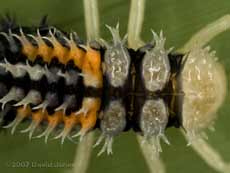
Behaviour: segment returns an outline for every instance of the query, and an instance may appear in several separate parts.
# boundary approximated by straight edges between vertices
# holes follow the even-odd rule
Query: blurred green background
[[[230,0],[146,0],[146,11],[142,36],[147,42],[153,38],[149,29],[153,29],[158,32],[162,29],[167,39],[167,47],[179,48],[197,31],[209,23],[230,12]],[[46,145],[42,139],[29,141],[28,136],[24,134],[17,133],[13,136],[8,133],[4,134],[0,133],[0,172],[9,173],[55,173],[63,172],[67,169],[61,168],[13,168],[6,164],[18,161],[22,162],[27,161],[40,163],[49,162],[55,162],[72,163],[75,153],[76,145],[67,141],[62,147],[59,140],[52,140]],[[75,30],[85,40],[84,16],[82,0],[0,0],[0,14],[9,13],[15,15],[19,23],[23,25],[27,25],[38,24],[43,15],[48,14],[50,23],[54,24],[67,31]],[[88,173],[97,173],[101,172],[118,173],[118,172],[147,173],[148,170],[138,147],[134,132],[129,132],[122,135],[115,139],[113,156],[106,156],[96,157],[99,148],[94,149]],[[186,142],[178,129],[167,129],[167,135],[172,145],[170,146],[163,145],[163,152],[161,156],[167,167],[167,173],[192,173],[196,172],[203,173],[215,173],[190,147],[186,147]],[[122,35],[126,33],[130,1],[128,0],[99,0],[100,24],[101,36],[106,39],[111,39],[109,33],[105,27],[105,23],[113,26],[119,21]],[[230,161],[230,120],[229,95],[225,103],[219,112],[219,117],[215,124],[216,130],[213,134],[209,132],[209,141],[211,145],[219,151],[225,160]],[[230,30],[215,38],[210,44],[216,51],[221,63],[225,66],[228,77],[230,73]]]

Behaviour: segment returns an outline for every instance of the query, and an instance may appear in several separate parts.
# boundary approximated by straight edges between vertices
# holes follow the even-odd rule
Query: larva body
[[[105,143],[99,155],[107,150],[108,154],[112,153],[112,147],[113,137],[123,132],[131,129],[144,136],[145,140],[156,139],[155,150],[160,151],[159,139],[162,138],[166,143],[170,143],[164,134],[165,129],[172,126],[177,127],[184,127],[191,137],[210,125],[215,113],[221,104],[225,94],[225,87],[222,87],[223,93],[217,93],[219,85],[215,83],[216,79],[225,86],[224,74],[221,67],[214,59],[212,54],[201,48],[198,55],[196,48],[187,55],[175,54],[165,49],[165,39],[161,32],[159,36],[153,32],[154,38],[154,44],[150,44],[136,50],[130,49],[125,45],[126,39],[121,40],[118,28],[109,28],[113,37],[113,44],[105,42],[98,47],[91,45],[83,45],[75,33],[68,34],[60,31],[55,28],[42,25],[36,28],[21,27],[8,27],[3,29],[0,35],[0,46],[1,56],[0,69],[1,111],[2,127],[7,128],[11,127],[13,133],[18,125],[24,120],[28,119],[32,122],[29,127],[21,132],[29,132],[30,139],[36,129],[47,124],[45,131],[36,137],[45,136],[46,141],[51,133],[62,124],[64,129],[54,138],[61,138],[63,143],[66,137],[70,138],[78,136],[83,137],[86,133],[95,128],[100,128],[102,133],[95,145],[100,144],[105,137]],[[199,93],[203,94],[197,104],[201,105],[207,103],[211,110],[199,108],[195,103]],[[196,117],[196,111],[200,111],[208,118],[203,118],[200,113]],[[195,95],[194,99],[190,97],[191,91],[191,87]],[[211,85],[210,91],[205,90]],[[213,95],[208,96],[209,92]],[[207,87],[202,87],[207,84]]]

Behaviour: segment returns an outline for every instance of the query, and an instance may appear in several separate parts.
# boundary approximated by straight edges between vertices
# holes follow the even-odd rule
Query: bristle
[[[21,107],[17,109],[17,114],[15,119],[9,124],[5,126],[2,127],[5,128],[11,128],[12,126],[11,133],[11,134],[15,134],[14,133],[17,127],[26,117],[30,116],[31,112],[29,107]]]
[[[15,104],[13,105],[17,107],[20,106],[24,106],[25,108],[28,104],[32,104],[36,105],[40,103],[42,98],[41,97],[41,93],[40,95],[39,91],[31,90],[23,99]]]
[[[21,133],[24,133],[29,132],[29,139],[31,139],[34,132],[37,128],[39,125],[44,119],[47,115],[47,112],[43,112],[41,109],[35,112],[32,112],[32,121],[28,128],[24,130],[21,130]]]
[[[15,16],[11,16],[10,14],[5,14],[7,15],[1,16],[0,25],[0,30],[6,32],[10,29],[12,29],[18,27],[17,23],[16,22]]]
[[[61,144],[63,144],[65,140],[66,137],[69,136],[72,129],[78,122],[78,118],[74,115],[72,115],[68,116],[69,117],[65,116],[63,117],[64,125],[64,129],[56,136],[53,138],[56,139],[61,138]]]
[[[48,126],[47,127],[45,131],[39,135],[34,138],[40,138],[44,136],[45,138],[45,142],[46,144],[50,135],[55,129],[60,122],[61,122],[63,117],[63,113],[59,111],[56,111],[55,113],[51,115],[47,115]]]
[[[55,33],[58,32],[55,28],[54,31],[49,30],[49,37],[43,37],[43,39],[45,39],[49,41],[52,45],[53,49],[51,54],[50,57],[53,58],[55,57],[58,58],[59,62],[63,64],[66,64],[68,61],[68,57],[66,56],[68,51],[67,48],[66,48],[63,46],[61,44],[57,39],[55,36]]]

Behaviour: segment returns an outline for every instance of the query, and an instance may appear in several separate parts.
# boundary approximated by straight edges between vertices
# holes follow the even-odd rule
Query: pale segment
[[[217,115],[217,111],[220,107],[225,99],[226,91],[226,76],[223,67],[217,62],[217,58],[215,56],[215,52],[211,52],[209,47],[203,49],[196,47],[191,50],[189,54],[182,73],[182,82],[183,90],[185,94],[184,98],[182,120],[183,118],[183,125],[191,141],[194,136],[199,134],[204,129],[211,126]]]

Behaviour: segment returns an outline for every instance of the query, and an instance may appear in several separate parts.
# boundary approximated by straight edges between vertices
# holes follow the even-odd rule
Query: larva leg
[[[143,46],[144,42],[141,40],[140,36],[142,28],[144,18],[145,0],[131,0],[130,12],[129,14],[128,31],[128,44],[130,48],[134,48],[135,49],[139,47]]]
[[[217,171],[221,173],[229,173],[230,171],[230,163],[226,163],[222,158],[219,153],[202,138],[201,138],[194,140],[191,144],[192,148],[197,152],[208,165]],[[185,135],[184,132],[183,134]]]
[[[143,155],[145,159],[149,169],[151,173],[164,173],[166,172],[165,169],[164,163],[162,161],[159,156],[158,157],[153,149],[153,147],[146,142],[147,143],[143,143],[143,137],[138,135],[137,138],[139,144]]]
[[[93,146],[94,139],[95,133],[90,131],[78,145],[77,151],[76,152],[76,156],[74,162],[74,167],[73,172],[76,173],[85,173],[87,170],[89,164],[91,153]],[[84,7],[85,19],[86,29],[87,39],[88,41],[98,39],[99,37],[99,21],[98,4],[97,0],[83,0],[84,2]]]
[[[230,29],[230,15],[228,14],[224,16],[213,22],[209,24],[198,32],[192,36],[192,37],[183,47],[178,50],[178,52],[182,52],[183,53],[188,52],[195,46],[202,47],[208,43],[211,40],[219,34],[229,29]]]
[[[84,10],[85,16],[86,32],[88,41],[92,40],[100,38],[99,37],[99,18],[98,5],[98,1],[96,0],[83,0],[84,2]]]

